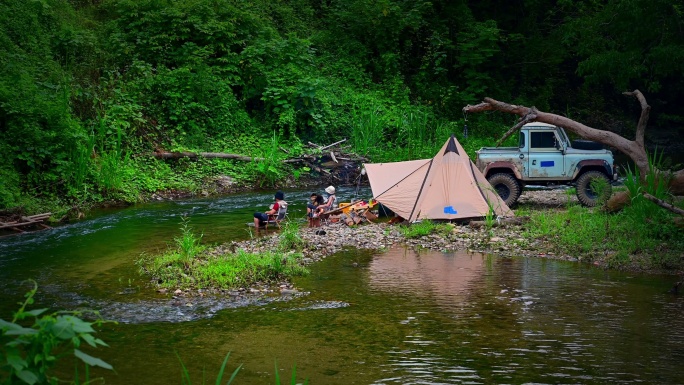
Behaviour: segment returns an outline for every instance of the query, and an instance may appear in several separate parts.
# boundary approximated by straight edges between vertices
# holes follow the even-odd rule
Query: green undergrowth
[[[404,237],[411,239],[412,238],[418,238],[432,234],[437,234],[446,235],[450,233],[452,229],[448,224],[444,223],[438,223],[428,220],[424,220],[420,222],[413,223],[407,226],[402,226],[399,228]]]
[[[585,260],[598,262],[612,268],[669,269],[680,269],[684,267],[684,231],[673,224],[673,215],[647,201],[635,203],[618,214],[611,214],[595,209],[572,205],[565,211],[534,211],[524,212],[518,211],[517,215],[529,215],[531,219],[524,234],[529,240],[543,240],[555,253],[580,257]],[[646,209],[642,206],[652,206]]]
[[[280,234],[280,244],[275,250],[253,253],[240,249],[234,252],[218,253],[201,244],[201,235],[195,235],[186,218],[181,225],[181,236],[174,239],[174,244],[162,253],[155,255],[144,255],[137,261],[141,274],[147,276],[160,287],[165,288],[229,289],[250,286],[258,283],[273,282],[308,274],[308,269],[301,264],[303,256],[300,251],[304,244],[295,225],[287,225]]]

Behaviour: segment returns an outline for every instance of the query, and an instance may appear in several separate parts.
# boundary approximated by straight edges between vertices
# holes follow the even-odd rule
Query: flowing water
[[[249,193],[217,199],[158,203],[96,213],[91,219],[56,229],[0,239],[0,316],[6,319],[26,290],[21,282],[31,277],[40,283],[38,305],[70,309],[81,307],[100,309],[106,318],[120,321],[106,326],[97,334],[111,346],[91,352],[114,365],[116,372],[95,370],[109,384],[180,384],[181,371],[176,352],[188,368],[195,383],[201,383],[203,368],[211,384],[226,353],[230,352],[229,371],[244,363],[236,384],[273,384],[276,361],[281,378],[288,384],[294,364],[298,379],[318,384],[684,384],[684,298],[667,292],[677,277],[647,276],[604,271],[580,264],[548,260],[461,253],[418,252],[398,246],[382,252],[347,250],[311,266],[311,274],[294,282],[304,295],[232,302],[219,298],[174,300],[154,292],[138,274],[134,261],[142,254],[162,250],[179,232],[180,217],[185,216],[207,244],[251,237],[247,225],[254,210],[268,205],[273,195]],[[301,217],[308,192],[286,192],[293,218]],[[354,190],[342,190],[339,195],[342,201],[351,199]]]

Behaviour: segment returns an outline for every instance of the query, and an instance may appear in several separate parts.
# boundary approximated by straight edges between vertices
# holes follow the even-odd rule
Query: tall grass
[[[377,104],[367,105],[363,104],[353,106],[351,112],[352,144],[355,152],[366,157],[374,147],[384,142],[384,130],[386,123],[381,107]]]
[[[177,252],[179,256],[179,260],[184,264],[186,268],[189,268],[194,258],[207,248],[201,245],[202,233],[198,236],[192,231],[192,227],[190,225],[190,219],[185,216],[181,218],[181,236],[173,239],[177,247]]]
[[[557,252],[572,255],[583,255],[593,259],[599,259],[614,267],[639,265],[645,268],[683,268],[684,260],[680,257],[684,251],[684,231],[674,225],[672,213],[661,208],[643,197],[643,193],[648,193],[666,201],[669,197],[668,187],[669,181],[666,173],[656,174],[661,158],[655,155],[649,158],[649,174],[642,179],[638,171],[633,172],[628,168],[625,183],[631,197],[631,203],[618,214],[610,214],[596,210],[568,204],[566,212],[530,212],[531,222],[526,233],[529,239],[544,239],[557,247]]]
[[[299,232],[300,228],[299,224],[295,221],[288,220],[283,222],[282,226],[282,230],[279,235],[279,242],[278,246],[279,250],[286,252],[292,250],[297,250],[301,251],[305,244],[305,243]]]
[[[280,156],[280,138],[276,131],[274,130],[270,143],[263,153],[262,158],[264,159],[256,161],[256,169],[258,176],[260,188],[266,185],[271,186],[275,186],[276,182],[281,179],[283,175],[282,164]]]

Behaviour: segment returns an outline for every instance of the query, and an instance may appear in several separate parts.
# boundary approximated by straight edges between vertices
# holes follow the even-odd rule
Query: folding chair
[[[265,228],[266,230],[269,224],[277,226],[280,230],[281,226],[280,223],[284,220],[289,220],[289,218],[287,214],[287,204],[283,204],[281,203],[277,214],[273,214],[268,216],[268,220],[265,224]]]

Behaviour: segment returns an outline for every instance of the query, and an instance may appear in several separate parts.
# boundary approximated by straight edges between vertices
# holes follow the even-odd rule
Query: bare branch
[[[506,132],[501,139],[497,142],[495,146],[498,147],[511,135],[515,132],[519,130],[523,125],[535,120],[537,116],[536,114],[537,110],[534,106],[530,111],[530,112],[520,119],[519,122]]]
[[[637,127],[635,141],[643,147],[644,145],[644,137],[645,131],[649,117],[651,108],[648,104],[643,94],[637,89],[631,92],[624,92],[623,95],[630,96],[634,96],[639,102],[642,109],[639,121]]]
[[[644,193],[643,196],[647,199],[653,202],[659,206],[664,208],[672,212],[677,214],[684,215],[684,210],[681,209],[675,206],[655,197],[647,193]]]
[[[320,148],[321,152],[322,151],[329,148],[344,142],[348,139],[345,138],[345,139],[339,141],[328,145]]]

